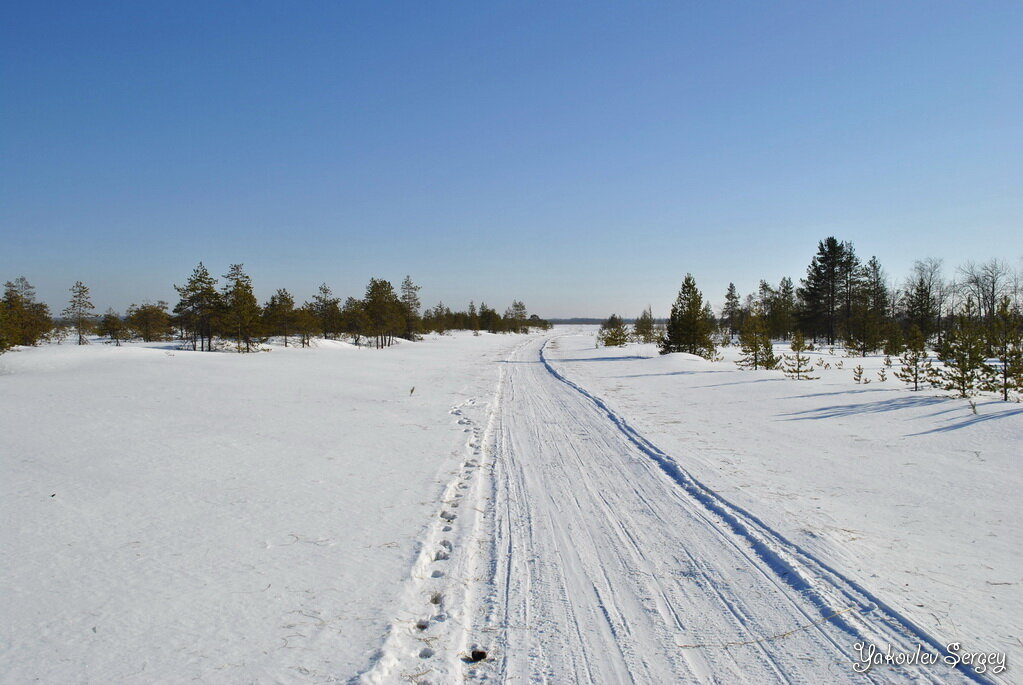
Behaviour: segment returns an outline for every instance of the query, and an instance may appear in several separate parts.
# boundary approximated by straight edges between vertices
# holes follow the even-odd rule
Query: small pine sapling
[[[820,377],[810,375],[815,369],[810,363],[810,356],[803,354],[808,349],[803,334],[798,331],[793,335],[790,347],[794,354],[790,355],[783,355],[783,371],[785,375],[796,380],[813,380]]]
[[[958,397],[966,398],[975,395],[977,391],[990,386],[993,372],[986,362],[986,345],[984,336],[976,321],[976,310],[971,299],[967,298],[957,326],[947,334],[943,351],[944,367],[937,372],[938,383],[942,389],[956,391]]]
[[[862,383],[864,379],[863,378],[864,369],[863,369],[862,365],[858,365],[853,368],[853,373],[854,381],[858,384]]]
[[[887,373],[886,369],[883,368],[878,371],[878,378],[879,382],[886,382],[887,378]]]
[[[929,381],[933,375],[933,369],[926,350],[924,337],[919,327],[914,323],[908,334],[906,342],[906,348],[900,356],[901,368],[895,371],[895,376],[900,380],[913,386],[913,391],[918,391],[921,384]]]
[[[740,359],[735,363],[741,368],[756,369],[772,369],[776,367],[779,360],[773,353],[773,346],[762,316],[757,312],[753,312],[746,319],[741,328],[739,338],[741,353]]]
[[[1023,387],[1023,317],[1010,307],[1009,297],[1003,297],[989,329],[989,337],[998,366],[994,368],[989,381],[989,389],[1000,393],[1004,402],[1009,400],[1009,390],[1020,391]]]
[[[597,336],[597,346],[616,347],[624,346],[628,343],[629,337],[629,332],[620,316],[613,314],[603,322]]]

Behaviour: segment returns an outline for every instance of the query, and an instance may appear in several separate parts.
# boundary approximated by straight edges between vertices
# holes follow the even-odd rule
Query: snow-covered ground
[[[498,364],[522,337],[455,334],[379,351],[323,340],[317,349],[275,348],[271,353],[244,355],[178,351],[171,345],[52,345],[6,353],[0,363],[0,682],[301,682],[346,679],[369,665],[399,607],[401,587],[451,471],[459,464],[467,434],[452,410],[466,401],[491,396]]]
[[[318,348],[245,355],[184,352],[162,345],[40,347],[0,356],[0,616],[0,681],[70,682],[459,682],[465,678],[500,682],[853,681],[856,639],[907,649],[958,641],[966,652],[1009,652],[1009,671],[994,678],[1008,683],[1023,656],[1016,618],[1023,614],[1019,444],[1023,435],[1021,405],[981,400],[974,415],[966,401],[876,380],[882,360],[830,357],[820,380],[796,382],[770,371],[739,371],[729,359],[715,364],[685,355],[658,356],[652,345],[594,350],[594,329],[560,328],[539,336],[443,336],[378,352],[325,341]],[[870,679],[936,682],[991,677],[939,665],[931,668],[875,666]],[[854,385],[850,368],[860,362],[874,382]]]
[[[878,380],[884,356],[845,358],[841,350],[810,352],[819,380],[794,382],[777,371],[746,371],[736,368],[737,348],[721,349],[724,363],[714,363],[683,354],[660,356],[653,345],[595,349],[592,334],[562,337],[548,345],[548,358],[557,370],[595,395],[719,496],[755,514],[773,529],[862,585],[942,643],[961,642],[963,650],[1007,652],[1010,663],[1023,667],[1019,617],[1023,615],[1023,460],[1023,410],[1019,403],[1003,403],[992,395],[978,400],[975,415],[967,401],[936,390],[911,391],[888,370],[886,383]],[[851,368],[861,364],[871,384],[855,384]],[[790,351],[778,344],[777,353]]]

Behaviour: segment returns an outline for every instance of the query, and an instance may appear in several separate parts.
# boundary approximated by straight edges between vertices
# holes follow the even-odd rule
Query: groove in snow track
[[[852,682],[905,680],[917,682],[988,681],[968,668],[879,667],[864,676],[853,672],[853,642],[864,641],[899,651],[940,650],[938,642],[858,584],[784,538],[753,515],[707,489],[600,400],[557,370],[544,353],[547,340],[530,343],[507,360],[500,400],[486,448],[494,465],[486,517],[492,524],[493,538],[485,542],[492,558],[488,587],[478,592],[468,641],[490,646],[491,659],[463,667],[469,680],[508,682]]]
[[[546,340],[531,339],[518,346],[501,365],[492,401],[451,409],[471,430],[464,461],[446,488],[436,521],[427,528],[398,615],[378,656],[358,680],[365,682],[453,683],[462,681],[579,683],[772,682],[990,682],[969,670],[878,667],[863,676],[852,671],[854,641],[865,641],[895,650],[940,649],[936,641],[859,585],[784,538],[752,514],[721,499],[640,434],[596,396],[562,375],[545,355]],[[473,647],[487,650],[487,659],[475,664],[466,658]]]

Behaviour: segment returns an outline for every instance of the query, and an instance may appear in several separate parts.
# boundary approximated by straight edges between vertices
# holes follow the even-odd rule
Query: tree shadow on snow
[[[613,378],[639,378],[661,376],[676,376],[689,375],[706,374],[727,373],[731,373],[731,370],[693,370],[689,371],[680,371],[656,373],[640,374],[622,375]]]
[[[759,378],[761,379],[743,380],[731,382],[705,385],[699,386],[692,386],[695,388],[709,388],[756,383],[771,382],[788,382],[789,379],[783,378]]]
[[[568,363],[571,362],[602,362],[625,361],[631,361],[651,359],[653,357],[639,356],[635,355],[631,356],[601,357],[583,358],[560,359],[554,358],[551,361]]]
[[[1019,408],[993,413],[987,413],[974,415],[972,414],[966,418],[953,423],[954,419],[948,419],[949,425],[942,426],[929,430],[911,434],[911,436],[918,436],[953,431],[986,421],[1001,419],[1016,415],[1023,414],[1023,408]]]
[[[901,389],[893,388],[863,388],[859,389],[850,389],[828,392],[812,393],[788,397],[782,399],[805,399],[829,396],[858,394],[865,393],[888,392],[901,392]]]
[[[828,406],[783,414],[779,416],[790,417],[785,420],[815,420],[850,416],[862,414],[881,413],[915,408],[932,406],[950,401],[953,398],[929,396],[908,397],[902,396],[896,398],[860,403]]]

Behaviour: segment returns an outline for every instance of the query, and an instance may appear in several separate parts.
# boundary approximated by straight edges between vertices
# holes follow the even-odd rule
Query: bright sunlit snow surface
[[[1019,445],[1023,436],[1021,405],[981,399],[974,415],[967,402],[877,379],[882,360],[815,354],[831,365],[820,380],[797,382],[770,371],[739,371],[729,359],[716,364],[685,355],[658,356],[653,345],[594,350],[592,330],[558,328],[538,336],[444,335],[379,351],[334,342],[251,355],[196,353],[162,345],[45,346],[0,356],[0,565],[0,679],[6,682],[461,682],[834,682],[866,680],[852,671],[857,640],[907,651],[960,642],[964,651],[1009,652],[1010,670],[997,677],[965,669],[876,666],[868,677],[876,681],[1004,680],[1023,657],[1015,619],[1023,613]],[[853,384],[851,367],[860,362],[872,384]]]

